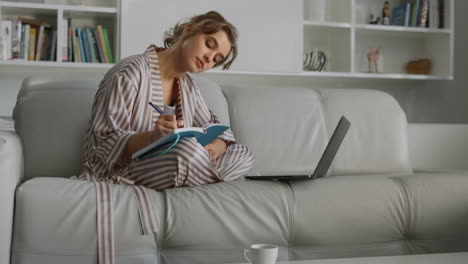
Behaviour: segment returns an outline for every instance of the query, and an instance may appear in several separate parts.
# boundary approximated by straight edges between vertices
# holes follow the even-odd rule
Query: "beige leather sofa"
[[[382,92],[371,90],[245,86],[221,87],[206,79],[196,78],[197,82],[208,104],[224,123],[230,124],[238,141],[251,147],[256,159],[252,174],[303,174],[312,172],[340,116],[345,114],[352,124],[327,178],[310,181],[282,182],[262,182],[240,179],[236,181],[192,188],[172,189],[161,192],[152,192],[152,202],[157,211],[160,233],[153,235],[142,235],[132,189],[123,185],[112,185],[116,263],[216,263],[245,262],[241,249],[253,243],[272,243],[280,245],[279,260],[291,260],[396,255],[468,251],[468,172],[456,171],[414,173],[409,157],[407,123],[404,112],[392,97]],[[16,132],[0,130],[0,263],[71,263],[97,263],[96,196],[93,183],[67,179],[81,170],[81,148],[99,78],[75,74],[63,76],[28,78],[23,83],[14,112]]]

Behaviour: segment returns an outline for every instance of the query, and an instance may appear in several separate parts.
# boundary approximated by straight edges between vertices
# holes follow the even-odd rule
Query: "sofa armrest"
[[[418,169],[438,169],[461,170],[468,169],[468,124],[410,124],[408,126],[408,139],[410,160],[413,168]]]
[[[19,136],[13,131],[0,130],[0,263],[10,263],[10,251],[12,239],[14,209],[15,191],[17,187],[21,182],[23,177],[23,164],[22,145]]]

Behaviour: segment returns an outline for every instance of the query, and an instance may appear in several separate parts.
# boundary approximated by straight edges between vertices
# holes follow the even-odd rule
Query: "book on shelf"
[[[30,32],[31,26],[28,24],[27,24],[22,27],[22,34],[21,53],[21,59],[26,60],[28,60],[29,56],[29,52],[30,36]]]
[[[438,28],[438,0],[429,0],[429,6],[428,23],[430,28]]]
[[[80,58],[80,62],[86,63],[86,56],[84,48],[82,35],[81,32],[81,28],[77,28],[76,31],[76,37],[78,41],[79,46],[78,50]]]
[[[88,29],[87,27],[86,32],[88,36],[88,42],[89,44],[92,61],[94,63],[99,63],[99,61],[97,57],[97,52],[94,34],[92,30],[89,27]]]
[[[404,26],[407,27],[409,26],[409,24],[411,13],[411,5],[412,7],[411,3],[407,2],[405,8],[405,13]]]
[[[104,35],[103,33],[103,29],[102,25],[98,25],[97,28],[98,33],[99,37],[98,38],[100,42],[103,53],[103,56],[105,60],[105,63],[111,63],[109,57],[107,47],[105,43]]]
[[[404,26],[405,24],[405,20],[406,4],[402,4],[393,8],[391,16],[391,25],[400,26]]]
[[[31,27],[30,30],[30,37],[29,48],[28,59],[29,61],[33,61],[35,60],[36,42],[37,30],[35,27]]]
[[[86,29],[82,29],[80,30],[82,42],[81,44],[83,45],[83,49],[85,52],[85,56],[86,62],[92,62],[92,60],[89,47],[88,37],[86,31]]]
[[[106,63],[104,56],[104,55],[101,43],[99,40],[99,34],[96,28],[94,31],[94,34],[96,42],[96,46],[98,51],[99,57],[100,62],[102,63]]]
[[[79,44],[78,40],[76,36],[76,30],[72,30],[72,37],[73,55],[73,61],[76,62],[81,62],[81,55],[79,53]]]
[[[37,45],[35,57],[35,60],[38,61],[41,59],[41,55],[43,47],[44,39],[44,31],[45,29],[43,25],[41,27],[40,25],[39,32],[37,38]]]
[[[74,54],[73,44],[72,31],[72,25],[71,18],[67,18],[67,39],[67,50],[68,56],[67,61],[72,62],[75,60],[73,58]]]
[[[57,30],[52,30],[51,34],[51,44],[50,49],[48,55],[48,61],[55,61],[56,56],[57,42]]]
[[[68,61],[68,19],[66,18],[65,17],[62,21],[62,33],[61,31],[62,37],[62,43],[60,43],[59,50],[60,48],[62,52],[62,56],[61,61],[64,62]]]
[[[421,11],[420,22],[420,27],[426,27],[427,25],[428,16],[429,8],[429,0],[421,0],[422,2],[421,6],[420,4]]]
[[[439,21],[438,27],[440,28],[444,28],[445,26],[445,20],[444,22],[445,16],[445,9],[444,0],[438,0],[438,23]]]
[[[21,20],[14,19],[13,21],[12,19],[12,31],[11,50],[12,53],[11,58],[14,59],[20,59],[21,45],[21,27],[22,23]]]
[[[12,22],[8,20],[1,20],[0,23],[0,39],[2,40],[3,46],[2,50],[0,53],[0,60],[10,60],[11,58],[11,50],[12,30]]]
[[[50,42],[50,31],[47,29],[45,29],[43,33],[42,40],[42,46],[41,51],[39,55],[39,60],[42,61],[47,60],[47,53],[49,48]]]
[[[83,57],[81,45],[81,41],[77,30],[75,30],[76,47],[77,55],[77,62],[83,63]]]
[[[419,10],[419,0],[416,0],[413,4],[412,13],[411,17],[412,16],[410,24],[411,27],[416,27],[417,25]]]
[[[103,32],[105,43],[107,50],[109,59],[109,63],[114,63],[114,59],[113,57],[112,50],[109,39],[108,32],[106,28],[103,28]]]
[[[21,28],[20,46],[20,50],[18,59],[24,59],[24,51],[25,29],[25,25],[22,25]]]

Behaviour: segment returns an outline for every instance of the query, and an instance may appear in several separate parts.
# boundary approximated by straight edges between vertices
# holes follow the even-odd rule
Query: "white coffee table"
[[[461,253],[453,253],[431,254],[408,255],[375,257],[353,258],[331,259],[302,260],[300,261],[281,261],[276,264],[468,264],[468,252],[463,252]]]

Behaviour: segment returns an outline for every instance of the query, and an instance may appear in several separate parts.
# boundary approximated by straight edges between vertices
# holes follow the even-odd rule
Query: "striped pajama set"
[[[112,207],[109,184],[127,184],[132,185],[139,211],[143,234],[157,232],[158,228],[156,221],[155,210],[152,206],[149,188],[158,191],[175,187],[187,187],[234,180],[247,173],[253,165],[253,153],[244,145],[236,144],[231,129],[227,130],[217,138],[229,142],[225,153],[218,158],[215,165],[211,164],[209,154],[194,138],[182,138],[167,154],[143,160],[124,161],[120,158],[127,146],[128,141],[133,134],[152,130],[160,114],[149,107],[148,101],[164,109],[162,83],[160,77],[159,63],[156,52],[164,49],[151,45],[144,54],[132,56],[124,59],[110,69],[101,82],[93,103],[91,118],[85,142],[83,173],[76,178],[95,182],[97,194],[99,239],[98,246],[99,263],[114,263]],[[176,80],[177,94],[174,111],[178,120],[183,120],[185,127],[199,127],[211,123],[220,123],[214,114],[209,110],[195,83],[187,74]]]

